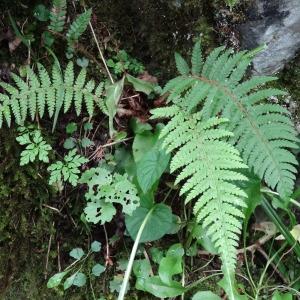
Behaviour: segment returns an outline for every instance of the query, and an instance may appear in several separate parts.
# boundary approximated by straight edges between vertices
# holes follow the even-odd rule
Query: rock
[[[254,73],[270,75],[280,71],[286,63],[295,57],[296,53],[300,48],[300,0],[253,0],[253,4],[251,4],[248,12],[247,13],[247,19],[245,23],[240,25],[239,29],[241,37],[241,44],[243,49],[252,49],[261,45],[266,44],[268,48],[262,52],[253,61]]]

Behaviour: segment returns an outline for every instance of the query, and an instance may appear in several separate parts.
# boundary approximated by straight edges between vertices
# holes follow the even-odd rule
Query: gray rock
[[[248,13],[247,21],[240,26],[241,44],[244,49],[252,49],[266,43],[267,49],[260,53],[254,60],[254,72],[258,74],[273,74],[281,70],[287,62],[293,59],[300,47],[300,0],[253,0],[253,4],[251,4]]]

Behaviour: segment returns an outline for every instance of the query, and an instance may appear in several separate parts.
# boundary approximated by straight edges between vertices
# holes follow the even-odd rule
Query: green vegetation
[[[285,97],[287,93],[275,87],[275,77],[252,76],[247,72],[256,51],[237,51],[224,47],[215,47],[208,37],[210,31],[205,20],[200,26],[208,35],[193,36],[194,48],[185,47],[183,56],[176,52],[173,67],[156,66],[156,73],[174,77],[161,87],[159,79],[148,73],[148,66],[134,56],[135,51],[122,50],[113,36],[102,38],[106,28],[99,26],[95,12],[100,7],[95,4],[89,9],[82,3],[53,0],[50,6],[39,3],[33,7],[28,21],[42,25],[34,28],[20,25],[18,14],[9,14],[7,19],[19,44],[9,53],[27,54],[26,63],[17,56],[8,58],[18,67],[0,80],[0,299],[164,299],[221,300],[298,299],[300,287],[299,185],[298,181],[299,141],[289,110],[269,99]],[[199,4],[167,2],[171,10]],[[237,1],[223,1],[233,10]],[[190,53],[191,63],[182,57]]]

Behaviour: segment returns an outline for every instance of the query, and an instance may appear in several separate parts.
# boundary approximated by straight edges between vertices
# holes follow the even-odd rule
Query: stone
[[[266,44],[267,48],[257,55],[253,62],[254,73],[259,74],[271,75],[283,69],[286,63],[293,59],[300,48],[300,0],[254,0],[246,13],[247,17],[246,21],[239,26],[241,38],[241,45],[243,49],[251,49]]]

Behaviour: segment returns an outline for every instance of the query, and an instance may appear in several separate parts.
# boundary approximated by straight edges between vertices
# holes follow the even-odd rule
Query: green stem
[[[154,210],[155,206],[153,206],[151,210],[148,212],[141,225],[138,231],[132,250],[130,256],[128,264],[126,270],[124,278],[120,291],[118,298],[118,300],[123,300],[125,296],[126,292],[127,284],[128,286],[129,279],[134,261],[138,246],[144,229],[150,217]]]

